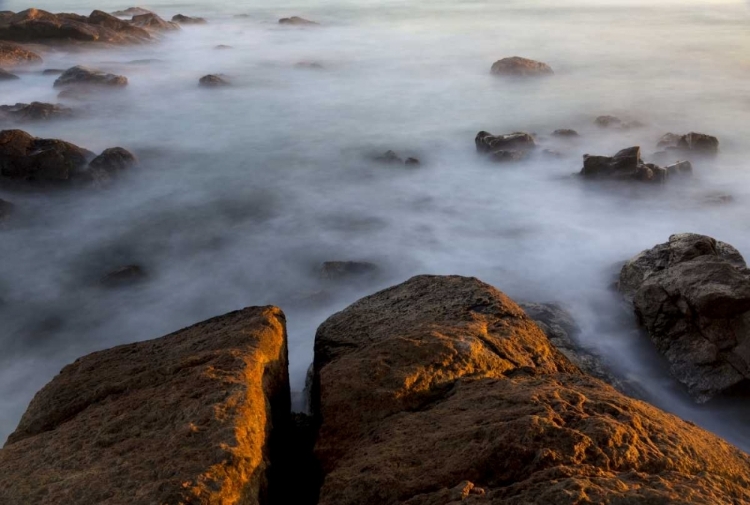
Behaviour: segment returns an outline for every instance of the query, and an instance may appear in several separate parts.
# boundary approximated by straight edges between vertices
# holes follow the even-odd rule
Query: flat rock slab
[[[267,493],[270,453],[268,434],[284,424],[289,411],[289,394],[285,318],[280,309],[273,307],[251,307],[197,324],[162,338],[118,347],[84,356],[68,366],[35,396],[17,428],[0,453],[0,502],[5,505],[86,504],[263,504]]]
[[[345,504],[372,505],[378,504],[441,505],[463,502],[478,504],[566,504],[745,503],[750,499],[750,458],[718,437],[642,402],[630,398],[581,371],[551,345],[545,335],[518,305],[494,288],[473,278],[420,276],[359,301],[325,321],[316,333],[312,407],[321,425],[315,451],[324,473],[319,505]]]

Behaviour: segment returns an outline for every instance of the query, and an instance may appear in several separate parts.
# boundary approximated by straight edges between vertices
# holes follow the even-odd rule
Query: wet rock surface
[[[102,88],[118,88],[127,86],[128,82],[127,77],[109,73],[79,65],[66,70],[54,83],[54,87],[59,88],[73,86],[99,87]]]
[[[525,58],[515,56],[499,60],[494,63],[491,68],[491,73],[495,75],[504,76],[529,77],[549,76],[555,74],[550,66],[545,63]]]
[[[705,402],[721,392],[744,387],[750,375],[750,273],[741,254],[732,246],[707,236],[692,234],[671,235],[668,242],[641,253],[627,262],[620,273],[619,290],[633,307],[635,313],[659,351],[669,361],[671,374],[680,381],[698,402]]]
[[[597,179],[627,181],[636,181],[652,183],[664,183],[671,177],[691,176],[692,172],[692,163],[685,161],[681,161],[666,167],[661,167],[653,163],[646,163],[642,160],[640,147],[635,146],[619,151],[613,156],[584,155],[584,163],[580,175],[589,179]]]
[[[363,505],[389,503],[425,504],[466,503],[642,504],[665,503],[740,503],[750,499],[750,458],[712,434],[621,393],[583,372],[551,345],[545,335],[517,305],[494,288],[472,278],[420,276],[359,301],[325,321],[318,330],[315,343],[313,406],[320,428],[315,451],[322,468],[321,505],[351,503]]]
[[[158,339],[121,346],[85,356],[67,367],[35,396],[17,428],[0,452],[0,502],[8,505],[116,503],[191,503],[195,504],[268,503],[274,467],[271,463],[286,435],[290,407],[285,319],[278,307],[250,307],[212,319]]]
[[[43,183],[57,183],[68,182],[81,175],[93,153],[70,143],[61,140],[36,138],[21,130],[5,130],[0,132],[0,180],[4,180]]]
[[[536,146],[533,136],[527,133],[521,132],[499,135],[494,135],[485,131],[480,131],[475,138],[475,144],[477,152],[486,155],[490,160],[498,162],[515,161],[523,159],[529,151],[533,150]]]

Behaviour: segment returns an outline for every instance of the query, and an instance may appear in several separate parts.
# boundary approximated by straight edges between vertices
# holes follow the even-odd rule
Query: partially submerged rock
[[[218,50],[222,50],[233,49],[233,47],[229,45],[221,44],[214,47],[214,49]]]
[[[550,66],[545,63],[525,58],[515,56],[496,61],[491,68],[491,73],[495,75],[508,76],[529,77],[548,76],[555,73]]]
[[[327,261],[322,264],[320,271],[320,278],[325,281],[336,283],[351,281],[371,280],[379,274],[380,270],[377,265],[369,262],[353,261]]]
[[[191,17],[180,14],[176,14],[178,15],[173,16],[172,21],[181,24],[193,25],[200,24],[207,24],[206,19],[199,17]]]
[[[639,128],[645,126],[639,121],[635,120],[626,122],[615,116],[607,115],[600,116],[595,119],[594,123],[601,128],[610,128],[624,130],[635,128]]]
[[[401,158],[394,150],[389,150],[384,153],[373,157],[373,161],[383,164],[394,165],[392,164],[401,165],[403,164],[408,165],[419,165],[420,163],[419,159],[413,157],[409,157],[405,159]]]
[[[0,179],[18,181],[42,183],[47,182],[68,182],[81,175],[93,153],[70,143],[55,139],[46,139],[36,138],[21,130],[5,130],[0,132]]]
[[[179,24],[177,23],[164,20],[155,13],[151,12],[133,16],[131,23],[135,26],[157,32],[161,32],[179,30],[180,28]]]
[[[54,104],[38,102],[33,102],[29,104],[23,103],[18,103],[14,105],[4,105],[0,106],[0,118],[4,118],[16,121],[33,121],[57,119],[68,118],[73,116],[73,110],[58,104]]]
[[[6,200],[0,199],[0,222],[7,220],[13,212],[15,207],[12,203]],[[2,305],[2,301],[0,299],[0,305]]]
[[[72,86],[81,86],[105,88],[118,88],[126,86],[129,83],[127,77],[108,73],[98,70],[79,65],[66,70],[54,83],[54,87],[58,88]]]
[[[584,155],[584,165],[580,173],[584,177],[592,179],[603,179],[627,181],[627,180],[658,183],[666,182],[669,176],[688,176],[692,174],[692,165],[688,162],[678,162],[665,168],[661,167],[652,163],[643,163],[640,147],[634,146],[620,151],[611,157],[606,156]]]
[[[524,158],[528,152],[536,147],[533,136],[527,133],[522,132],[500,135],[494,135],[485,131],[480,131],[475,138],[475,143],[477,152],[487,155],[491,160],[499,162],[513,161],[517,161]]]
[[[229,81],[218,75],[210,74],[199,79],[199,86],[204,87],[211,88],[228,86],[230,85]]]
[[[18,80],[19,78],[18,76],[5,70],[1,68],[0,69],[0,81],[14,80]]]
[[[633,307],[640,323],[645,327],[658,350],[668,360],[672,374],[683,384],[698,402],[704,402],[724,391],[747,383],[750,376],[750,273],[742,256],[734,247],[706,236],[694,234],[671,235],[668,242],[638,254],[624,265],[620,274],[619,290]]]
[[[580,370],[551,345],[545,335],[514,302],[490,286],[471,278],[420,276],[359,301],[325,321],[316,333],[313,381],[313,409],[320,427],[315,451],[323,474],[319,505],[402,503],[412,505],[430,505],[465,502],[479,504],[539,504],[624,503],[641,505],[689,501],[693,503],[740,503],[750,500],[750,458],[712,434],[642,402],[629,398]]]
[[[576,137],[580,137],[579,133],[575,130],[571,129],[556,129],[552,134],[553,136],[567,138]]]
[[[4,41],[0,41],[0,66],[5,67],[11,67],[15,66],[42,63],[42,58],[37,54],[19,45]]]
[[[282,25],[307,26],[312,26],[319,25],[319,23],[315,22],[296,16],[291,16],[293,17],[283,18],[279,19],[278,23]]]
[[[120,503],[267,504],[279,443],[285,440],[290,408],[285,317],[277,307],[251,307],[208,320],[159,339],[121,346],[84,356],[68,366],[37,394],[0,454],[0,500],[3,504]]]
[[[113,12],[112,15],[122,17],[131,17],[137,15],[149,14],[154,12],[147,9],[141,7],[132,7],[122,10]]]
[[[701,133],[692,132],[685,135],[677,135],[672,133],[668,133],[661,137],[658,143],[658,148],[665,148],[669,151],[674,150],[686,153],[693,153],[709,155],[715,155],[719,149],[719,140],[713,136]]]
[[[109,272],[100,279],[101,285],[108,288],[118,288],[134,284],[145,280],[147,277],[146,271],[139,265],[126,265]]]
[[[134,155],[125,149],[120,147],[116,147],[107,149],[89,163],[87,175],[95,182],[99,184],[105,184],[111,181],[112,177],[117,177],[118,173],[131,167],[137,165],[138,161]]]

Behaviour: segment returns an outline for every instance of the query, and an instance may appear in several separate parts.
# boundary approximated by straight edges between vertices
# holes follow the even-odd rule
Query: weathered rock
[[[128,83],[127,77],[108,73],[82,66],[75,66],[65,71],[54,83],[54,87],[81,86],[90,86],[112,88],[125,87]]]
[[[84,356],[68,366],[35,396],[17,428],[0,453],[0,501],[5,505],[34,505],[107,503],[210,504],[267,503],[274,455],[288,425],[289,397],[285,319],[280,309],[273,307],[251,307],[206,321],[159,339],[121,346]]]
[[[296,16],[291,16],[293,17],[279,19],[278,23],[284,25],[307,26],[319,25],[319,23],[315,22]]]
[[[146,271],[139,265],[126,265],[109,272],[100,279],[100,283],[104,286],[110,288],[117,288],[137,283],[146,279],[147,275]]]
[[[0,81],[9,80],[18,80],[19,78],[18,76],[7,71],[1,68],[0,69]]]
[[[580,173],[583,177],[594,179],[631,180],[646,182],[662,183],[666,181],[669,174],[666,169],[651,163],[644,163],[641,158],[640,147],[635,146],[618,151],[613,157],[584,155],[584,165]],[[689,175],[690,171],[679,169],[673,167],[672,175]]]
[[[527,133],[519,132],[495,136],[485,131],[480,131],[475,138],[475,143],[477,152],[487,154],[489,159],[499,162],[516,161],[523,159],[528,151],[535,148],[536,146],[533,136]]]
[[[138,39],[142,39],[147,40],[151,38],[149,32],[142,28],[135,26],[112,15],[99,10],[94,10],[89,16],[87,23],[102,26],[117,32],[126,33],[133,36]]]
[[[0,117],[4,117],[16,121],[32,121],[56,119],[68,118],[73,116],[73,110],[58,104],[54,104],[38,102],[32,102],[31,104],[19,103],[12,105],[4,105],[0,106]]]
[[[179,24],[174,22],[169,22],[163,19],[154,13],[147,13],[133,16],[131,23],[135,26],[154,31],[159,32],[179,30],[180,28]]]
[[[42,58],[37,54],[19,45],[4,41],[0,41],[0,66],[7,67],[22,65],[35,64],[42,63]]]
[[[492,287],[470,278],[421,276],[361,300],[325,321],[318,330],[315,343],[313,405],[320,427],[316,451],[324,476],[318,504],[383,504],[434,505],[463,502],[478,504],[571,504],[740,503],[750,500],[750,458],[714,435],[637,400],[626,397],[597,379],[585,375],[549,343],[545,335],[516,304]]]
[[[67,142],[61,140],[36,138],[21,130],[5,130],[0,132],[0,179],[33,182],[68,182],[82,174],[83,170],[93,153]]]
[[[578,137],[579,133],[575,130],[571,129],[558,129],[553,132],[553,135],[559,137],[564,137],[568,138],[573,137]]]
[[[181,14],[176,14],[178,15],[173,16],[172,21],[181,24],[195,25],[196,24],[207,24],[206,19],[199,17],[193,17],[185,16]]]
[[[325,281],[334,282],[358,281],[371,279],[377,276],[380,270],[377,265],[369,262],[349,261],[327,261],[322,264],[320,271],[320,278]]]
[[[208,87],[210,88],[217,87],[230,86],[230,82],[218,75],[210,74],[199,79],[199,85],[203,87]]]
[[[711,155],[718,153],[719,147],[719,141],[716,137],[705,134],[692,132],[685,135],[678,135],[671,133],[667,133],[658,141],[658,148],[667,148],[667,150],[675,150],[683,152]]]
[[[116,147],[112,148],[108,148],[90,162],[89,167],[93,169],[102,170],[109,172],[114,172],[126,169],[138,163],[137,158],[131,153],[125,149],[120,147]]]
[[[668,360],[672,374],[683,384],[698,402],[704,402],[721,392],[744,385],[750,377],[750,273],[741,254],[733,247],[710,237],[694,234],[672,235],[668,242],[641,253],[626,263],[620,274],[619,289],[627,301],[632,304],[640,323],[645,327],[658,350]]]
[[[532,77],[541,76],[547,76],[555,73],[550,66],[545,63],[516,56],[499,60],[494,63],[491,68],[491,73],[495,75],[508,76]]]
[[[126,17],[130,17],[138,15],[149,14],[154,13],[147,9],[140,7],[131,7],[124,10],[116,11],[111,14],[115,16]]]

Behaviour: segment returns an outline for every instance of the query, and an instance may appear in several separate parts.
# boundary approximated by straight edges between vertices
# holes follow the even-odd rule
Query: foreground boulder
[[[19,424],[0,453],[0,501],[5,505],[91,504],[95,503],[214,504],[267,503],[276,440],[283,436],[290,408],[285,319],[280,309],[273,307],[252,307],[217,317],[156,340],[126,345],[85,356],[67,367],[35,396]]]
[[[22,42],[38,42],[42,43],[74,41],[82,42],[137,43],[150,39],[150,35],[146,32],[113,16],[100,11],[94,11],[89,17],[73,14],[55,14],[35,8],[31,8],[0,20],[0,39],[4,40]]]
[[[692,174],[692,165],[687,161],[681,161],[666,167],[661,167],[652,163],[643,163],[640,147],[634,146],[620,151],[611,157],[606,156],[584,155],[584,164],[580,174],[589,179],[629,180],[645,182],[660,183],[666,182],[669,176],[688,176]]]
[[[18,103],[14,105],[4,105],[0,106],[0,118],[23,122],[24,121],[39,121],[44,120],[68,118],[73,116],[73,110],[58,104],[54,104],[38,102],[33,102],[29,104],[23,103]]]
[[[545,63],[525,58],[515,56],[515,57],[506,58],[496,61],[491,68],[491,73],[495,75],[508,76],[529,77],[548,76],[555,73],[550,66]]]
[[[680,135],[668,133],[661,137],[657,145],[660,148],[665,148],[668,150],[674,150],[684,152],[712,155],[718,153],[719,147],[719,141],[716,137],[705,134],[692,132],[685,135]]]
[[[698,402],[703,402],[728,389],[743,387],[750,377],[750,296],[750,273],[741,254],[730,245],[706,236],[694,234],[672,235],[668,242],[641,253],[626,263],[620,274],[619,289],[632,305],[639,320],[660,352],[668,360],[672,374],[683,384]]]
[[[42,58],[37,54],[19,45],[4,41],[0,41],[0,66],[5,67],[11,67],[15,66],[42,63]]]
[[[93,86],[103,88],[117,88],[126,86],[129,83],[127,77],[108,73],[98,70],[79,65],[66,70],[54,83],[54,87],[81,86]]]
[[[500,135],[494,135],[485,131],[480,131],[475,138],[475,145],[478,153],[487,155],[489,159],[499,162],[516,161],[523,159],[529,151],[535,148],[536,146],[533,136],[527,133],[522,132]]]
[[[620,504],[689,503],[693,504],[740,503],[750,501],[750,458],[714,435],[626,395],[583,373],[551,345],[544,334],[515,303],[495,289],[472,278],[421,276],[361,300],[322,323],[316,335],[313,377],[313,408],[321,427],[315,451],[324,476],[318,504],[385,504],[432,505],[465,502],[479,504]]]
[[[46,139],[36,138],[21,130],[5,130],[0,132],[0,179],[30,182],[68,182],[82,175],[89,159],[93,157],[93,153],[70,143],[55,139]]]

